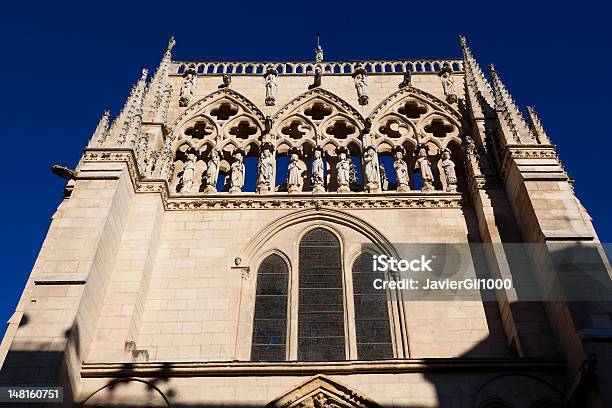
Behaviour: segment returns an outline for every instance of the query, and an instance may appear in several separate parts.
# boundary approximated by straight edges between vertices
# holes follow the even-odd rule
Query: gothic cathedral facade
[[[103,407],[511,407],[612,406],[612,334],[610,305],[584,302],[520,302],[511,290],[499,290],[495,301],[406,301],[393,290],[368,298],[360,272],[372,258],[360,252],[364,243],[388,247],[398,243],[494,244],[535,243],[546,249],[539,255],[546,261],[553,244],[579,245],[599,242],[589,216],[573,192],[573,185],[533,107],[522,114],[493,65],[486,76],[463,37],[459,38],[462,59],[327,62],[318,46],[314,62],[196,62],[172,60],[173,38],[153,76],[144,69],[114,121],[105,111],[76,169],[55,169],[67,179],[64,194],[0,348],[1,385],[53,385],[63,387],[64,406]],[[500,277],[511,274],[504,246],[497,246],[485,259]]]

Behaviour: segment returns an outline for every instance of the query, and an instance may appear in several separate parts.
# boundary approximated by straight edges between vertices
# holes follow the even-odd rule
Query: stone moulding
[[[265,376],[288,375],[347,374],[375,373],[379,374],[390,373],[459,372],[540,371],[551,371],[555,372],[564,368],[564,364],[560,359],[538,358],[434,358],[430,359],[416,359],[365,361],[320,362],[275,362],[271,363],[255,362],[160,362],[138,363],[82,363],[81,376],[85,378],[117,378],[129,376],[136,377],[195,377],[218,376]]]
[[[239,195],[226,193],[220,193],[213,195],[192,195],[170,194],[168,182],[164,180],[144,179],[138,169],[133,151],[129,149],[109,149],[85,148],[83,163],[116,162],[125,163],[136,193],[160,193],[165,210],[263,209],[284,209],[327,208],[350,209],[393,208],[463,208],[471,206],[471,201],[466,193],[450,193],[441,191],[429,192],[412,191],[403,193],[391,191],[379,193],[368,193],[364,192],[339,194],[334,192],[319,194],[314,194],[307,192],[289,195],[285,193],[276,193],[261,195],[254,193],[243,193]]]
[[[516,159],[554,159],[559,161],[555,146],[551,145],[507,145],[504,154],[502,162],[502,178],[505,179],[511,162]]]

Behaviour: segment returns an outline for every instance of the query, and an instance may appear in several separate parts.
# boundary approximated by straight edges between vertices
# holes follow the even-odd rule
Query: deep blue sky
[[[521,107],[535,105],[571,176],[576,179],[576,192],[593,217],[602,241],[612,240],[612,220],[609,216],[612,141],[609,120],[612,114],[610,69],[612,65],[609,25],[612,14],[611,2],[497,2],[391,1],[366,3],[333,1],[319,2],[169,2],[165,4],[124,2],[41,3],[21,1],[4,3],[0,19],[2,46],[0,109],[4,187],[0,214],[4,215],[0,249],[3,279],[0,289],[0,320],[6,321],[11,315],[49,226],[50,218],[61,199],[63,182],[48,170],[54,162],[74,167],[104,108],[116,113],[143,67],[156,68],[171,34],[177,38],[174,59],[227,60],[312,60],[315,32],[320,31],[327,59],[413,58],[461,57],[456,35],[464,33],[483,67],[493,61]]]

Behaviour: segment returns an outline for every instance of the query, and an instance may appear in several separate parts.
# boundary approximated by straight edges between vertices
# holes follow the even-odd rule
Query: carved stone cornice
[[[199,377],[220,375],[227,376],[265,376],[294,375],[386,373],[453,372],[497,372],[518,371],[525,372],[562,370],[564,366],[560,359],[551,358],[435,358],[426,359],[406,359],[371,361],[315,362],[304,362],[288,361],[267,363],[263,362],[167,362],[127,363],[123,362],[109,363],[82,363],[81,376],[85,378],[122,378],[127,376],[142,377]]]
[[[180,198],[172,195],[165,204],[166,210],[233,209],[301,209],[314,208],[318,210],[322,208],[347,209],[422,208],[463,208],[468,202],[461,193],[413,193],[415,194],[389,192],[378,195],[367,193],[342,194],[330,193],[319,195],[305,194],[301,195],[293,194],[289,196],[283,193],[267,194],[263,196],[253,194],[243,195],[239,197],[235,195],[221,194],[217,197],[191,197]]]
[[[501,175],[504,180],[511,164],[515,159],[554,159],[560,161],[554,145],[506,145],[504,151],[501,169]]]
[[[110,149],[86,148],[83,162],[122,162],[126,164],[134,188],[137,193],[160,193],[165,210],[196,210],[259,209],[302,209],[313,208],[317,209],[328,208],[343,209],[402,208],[460,208],[471,206],[469,197],[462,193],[452,193],[440,191],[428,192],[413,191],[409,192],[386,191],[379,193],[370,193],[364,192],[339,194],[334,192],[319,194],[314,194],[307,192],[297,194],[277,193],[271,193],[264,195],[253,193],[231,194],[227,193],[203,194],[205,193],[185,195],[170,192],[168,182],[164,180],[144,179],[138,169],[133,151],[129,149]]]

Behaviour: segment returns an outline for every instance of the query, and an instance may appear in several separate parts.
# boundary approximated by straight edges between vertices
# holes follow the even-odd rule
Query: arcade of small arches
[[[361,191],[375,192],[388,191],[460,191],[465,188],[463,132],[460,115],[449,105],[431,95],[413,88],[400,90],[385,100],[366,119],[347,102],[325,90],[318,88],[299,96],[280,109],[273,117],[266,116],[254,105],[235,91],[221,90],[204,98],[186,110],[173,124],[168,140],[174,153],[169,179],[173,192],[190,194],[226,192],[235,193],[253,191],[261,193],[286,192],[290,193],[309,192],[315,193]]]

